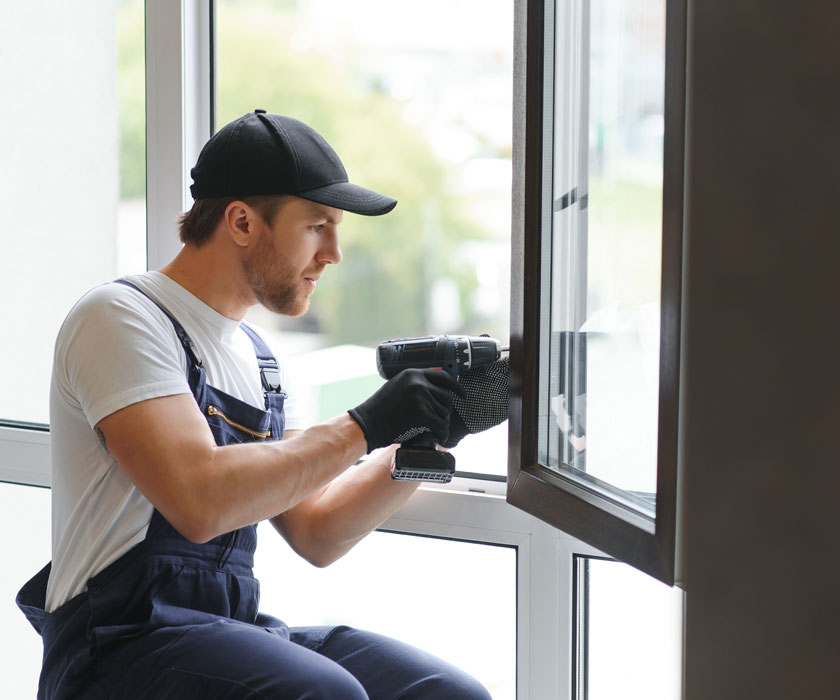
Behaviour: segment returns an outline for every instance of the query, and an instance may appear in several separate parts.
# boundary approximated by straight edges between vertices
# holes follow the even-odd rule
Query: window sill
[[[50,435],[46,430],[4,426],[0,426],[0,481],[30,485],[49,487],[51,482],[50,463]]]

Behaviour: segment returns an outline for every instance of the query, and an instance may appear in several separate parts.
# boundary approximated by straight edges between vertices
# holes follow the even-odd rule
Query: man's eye
[[[319,225],[315,225],[311,226],[311,228],[314,232],[318,233],[322,232],[324,228],[324,227],[323,223]]]

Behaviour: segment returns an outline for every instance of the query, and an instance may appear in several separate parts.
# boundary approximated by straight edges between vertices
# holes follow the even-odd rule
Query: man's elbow
[[[312,565],[318,568],[325,568],[339,559],[346,553],[346,549],[342,550],[322,548],[317,550],[299,553],[304,559]]]
[[[296,536],[286,536],[287,541],[295,552],[310,564],[318,568],[325,568],[341,558],[352,547],[327,539],[321,539],[309,531],[304,534],[296,533]]]
[[[200,523],[192,525],[183,524],[179,526],[174,526],[177,531],[186,539],[191,542],[197,544],[205,544],[217,536],[214,532]]]
[[[161,513],[177,532],[191,543],[204,544],[223,533],[218,522],[204,508],[191,507],[187,504],[180,504],[165,511],[161,509]]]

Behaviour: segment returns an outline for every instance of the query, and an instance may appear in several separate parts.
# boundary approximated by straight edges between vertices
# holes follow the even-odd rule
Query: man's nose
[[[324,243],[320,250],[316,259],[320,262],[326,264],[337,264],[341,262],[343,257],[339,243],[337,232],[323,238]]]

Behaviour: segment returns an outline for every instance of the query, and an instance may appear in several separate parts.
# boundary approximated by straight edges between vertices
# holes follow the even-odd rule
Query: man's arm
[[[396,481],[391,478],[390,469],[396,446],[390,446],[367,460],[350,468],[330,483],[292,508],[272,518],[272,524],[296,552],[313,564],[320,567],[326,566],[338,559],[397,510],[418,487],[419,482]],[[287,437],[292,440],[297,439],[298,431],[290,431]]]
[[[286,511],[321,489],[366,452],[366,439],[358,424],[347,414],[310,428],[293,440],[218,446],[192,395],[180,394],[147,400],[128,406],[103,419],[95,426],[110,453],[136,486],[175,528],[190,541],[203,542],[226,532],[269,518]]]
[[[349,516],[338,521],[350,527],[350,538],[355,542],[375,525],[379,512],[385,512],[410,487],[384,486],[386,461],[370,460],[380,466],[368,475],[378,487],[370,493],[354,479],[348,488],[320,490],[368,451],[389,445],[411,428],[428,426],[441,442],[447,438],[452,391],[463,393],[455,380],[442,370],[420,370],[408,369],[389,380],[361,405],[338,417],[287,440],[218,446],[192,395],[178,394],[137,402],[100,420],[95,427],[108,450],[131,480],[175,528],[188,539],[199,542],[285,512],[314,494],[325,499],[323,508],[348,512]],[[350,498],[331,500],[335,493],[350,494]],[[384,499],[384,509],[377,511],[376,499]],[[331,529],[330,536],[342,536],[338,529]],[[314,515],[309,522],[319,522]]]

